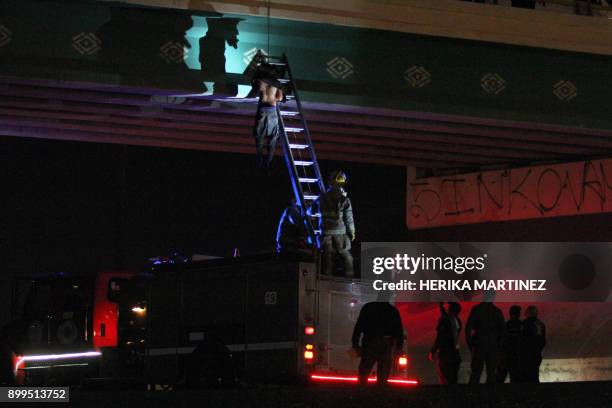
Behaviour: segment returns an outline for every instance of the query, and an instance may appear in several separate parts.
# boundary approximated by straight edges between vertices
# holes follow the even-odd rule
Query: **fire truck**
[[[13,373],[20,384],[48,383],[70,372],[78,372],[77,378],[113,378],[117,380],[137,380],[146,385],[183,386],[229,386],[244,382],[357,382],[357,358],[350,352],[352,331],[362,304],[376,300],[369,283],[360,280],[319,275],[316,262],[311,259],[280,258],[277,254],[177,263],[159,263],[141,273],[101,272],[92,280],[59,276],[34,281],[27,295],[19,318],[12,325],[14,330]],[[399,385],[417,385],[405,354],[399,353],[389,382]]]

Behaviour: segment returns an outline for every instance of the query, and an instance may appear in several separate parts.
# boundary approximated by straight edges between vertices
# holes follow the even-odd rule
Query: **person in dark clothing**
[[[433,361],[437,354],[437,364],[439,380],[441,384],[456,384],[461,359],[458,342],[461,329],[461,322],[459,315],[461,308],[459,303],[453,302],[448,303],[448,311],[444,309],[443,302],[440,306],[441,314],[437,327],[437,334],[435,342],[428,356],[429,360]]]
[[[262,63],[257,67],[253,76],[252,83],[253,90],[259,99],[253,131],[253,135],[256,145],[256,163],[258,168],[268,168],[274,157],[274,153],[279,136],[279,120],[277,110],[277,103],[282,101],[284,96],[278,74],[273,66],[265,63]],[[265,143],[266,137],[268,141],[266,154]]]
[[[538,309],[534,306],[529,306],[525,311],[525,319],[523,322],[523,327],[520,340],[520,357],[519,361],[521,372],[521,380],[530,383],[539,383],[539,370],[542,360],[542,351],[546,344],[546,330],[545,326],[538,318]]]
[[[355,238],[355,228],[351,201],[344,189],[347,179],[346,173],[336,170],[329,175],[329,189],[320,196],[313,204],[313,213],[320,212],[319,224],[322,236],[321,246],[322,254],[322,274],[333,275],[333,259],[336,254],[340,256],[344,263],[343,272],[346,277],[354,276],[353,259],[351,252],[351,243]]]
[[[480,303],[471,310],[466,326],[466,341],[472,353],[470,384],[478,384],[484,367],[486,364],[487,383],[493,383],[497,380],[495,375],[497,366],[497,362],[504,331],[504,319],[501,310],[490,301]]]
[[[500,359],[498,367],[498,383],[504,383],[508,375],[513,383],[518,382],[520,377],[519,368],[519,358],[520,338],[523,324],[520,319],[521,315],[521,307],[517,305],[512,305],[509,310],[509,319],[506,323],[505,331],[502,343]]]
[[[361,310],[353,332],[352,345],[361,355],[361,360],[359,366],[359,383],[365,385],[375,362],[377,365],[377,385],[385,386],[390,375],[393,359],[396,353],[401,352],[404,340],[403,327],[398,310],[392,305],[385,301],[378,301],[365,304]],[[382,296],[379,300],[383,300]]]
[[[307,241],[307,236],[306,221],[302,213],[301,207],[297,203],[295,198],[291,198],[289,206],[284,211],[282,215],[278,226],[276,238],[277,250],[280,253],[295,253],[308,248]]]

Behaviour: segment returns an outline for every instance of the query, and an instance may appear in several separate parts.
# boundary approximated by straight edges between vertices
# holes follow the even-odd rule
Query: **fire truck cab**
[[[61,273],[16,280],[13,286],[11,322],[2,328],[3,350],[4,360],[10,360],[10,373],[8,363],[3,376],[9,382],[22,385],[33,384],[51,384],[67,381],[71,382],[97,375],[103,348],[116,348],[117,340],[118,304],[111,300],[113,291],[131,278],[132,273],[116,271],[106,271],[91,275],[75,276]]]

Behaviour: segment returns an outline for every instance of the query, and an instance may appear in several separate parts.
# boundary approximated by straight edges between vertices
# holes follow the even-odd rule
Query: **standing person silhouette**
[[[520,318],[521,314],[521,307],[517,305],[512,305],[509,310],[509,319],[506,323],[505,333],[502,341],[501,352],[498,368],[498,382],[504,383],[508,374],[512,383],[518,382],[520,377],[519,368],[519,355],[520,341],[523,323]]]
[[[359,366],[359,381],[360,385],[366,385],[371,371],[375,363],[377,364],[377,386],[386,386],[392,368],[393,358],[397,353],[401,352],[404,340],[404,333],[399,311],[388,301],[392,298],[389,292],[384,291],[379,294],[377,301],[366,303],[361,310],[352,335],[352,347],[361,354],[361,360]]]
[[[489,291],[485,293],[485,300],[473,308],[470,313],[466,326],[466,341],[472,353],[470,384],[478,384],[484,367],[486,366],[486,383],[496,383],[496,373],[498,358],[503,337],[505,324],[502,311],[493,304],[493,300],[495,296],[494,292]]]
[[[459,335],[462,327],[459,315],[461,308],[460,304],[455,302],[448,302],[448,310],[445,310],[443,303],[440,304],[441,316],[438,322],[436,339],[427,359],[432,361],[437,358],[437,372],[439,380],[441,384],[456,384],[461,361],[461,357],[459,351]]]
[[[521,380],[530,383],[539,383],[539,371],[542,360],[542,351],[546,344],[546,328],[543,322],[538,319],[538,309],[533,305],[526,308],[525,313],[525,319],[523,322],[523,329],[521,334],[520,351],[520,358]]]

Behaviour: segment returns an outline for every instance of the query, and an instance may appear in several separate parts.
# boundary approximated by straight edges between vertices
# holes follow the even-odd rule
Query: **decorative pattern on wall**
[[[326,63],[327,68],[327,72],[334,78],[339,79],[344,79],[353,74],[354,70],[353,64],[347,59],[343,57],[335,57]]]
[[[97,37],[95,33],[91,32],[81,32],[72,38],[72,47],[78,52],[82,55],[91,55],[97,52],[101,49],[101,40]]]
[[[564,101],[570,101],[574,99],[578,94],[578,89],[571,81],[563,80],[556,83],[553,87],[553,93],[559,100]]]
[[[431,80],[431,75],[428,70],[421,66],[412,66],[406,70],[404,74],[404,78],[408,84],[415,88],[421,88],[428,84]]]
[[[505,80],[497,73],[486,73],[481,79],[481,88],[487,93],[496,95],[505,90],[507,85]]]
[[[188,50],[184,49],[183,45],[179,43],[171,42],[171,41],[161,45],[159,55],[167,64],[177,64],[183,62],[188,56]]]
[[[269,55],[268,54],[265,50],[258,49],[257,47],[254,47],[243,53],[243,61],[246,65],[250,64],[253,58],[257,53],[258,51],[265,56]]]
[[[1,24],[0,25],[0,47],[1,47],[8,44],[12,39],[12,32],[5,26]]]

